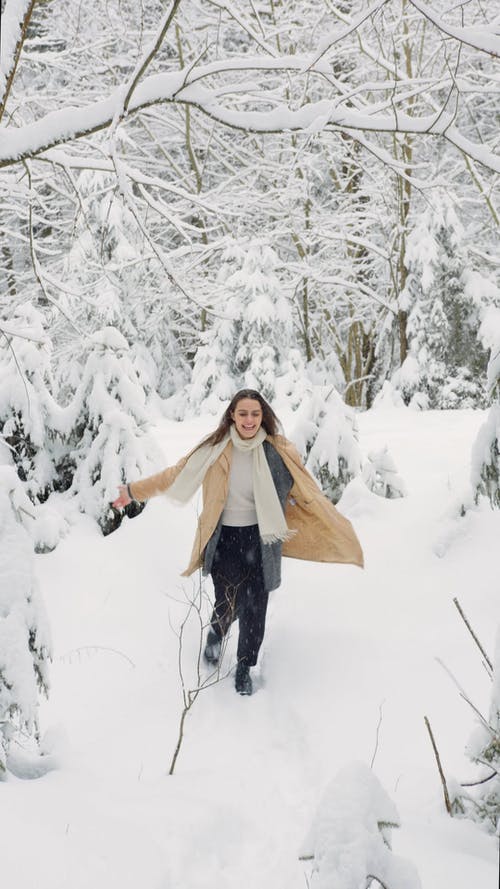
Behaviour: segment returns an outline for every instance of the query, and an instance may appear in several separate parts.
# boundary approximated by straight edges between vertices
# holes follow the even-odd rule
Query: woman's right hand
[[[117,509],[122,509],[129,505],[132,501],[129,495],[127,485],[121,485],[118,487],[119,495],[112,503],[112,506]]]

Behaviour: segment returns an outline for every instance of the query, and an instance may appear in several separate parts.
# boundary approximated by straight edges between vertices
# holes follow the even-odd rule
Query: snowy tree
[[[316,889],[328,889],[333,886],[342,889],[356,889],[370,885],[374,881],[387,889],[420,889],[420,880],[412,863],[391,852],[391,831],[400,826],[400,818],[395,806],[370,768],[362,763],[351,763],[340,771],[325,790],[317,810],[311,830],[304,843],[300,858],[312,862],[310,886]]]
[[[221,402],[227,401],[237,389],[247,387],[259,390],[267,400],[273,400],[276,393],[276,380],[282,376],[288,377],[285,388],[293,387],[293,377],[300,376],[301,358],[294,344],[294,334],[289,303],[284,292],[285,287],[276,274],[280,263],[277,253],[261,239],[256,238],[245,244],[233,244],[225,251],[218,281],[223,296],[218,305],[223,317],[215,317],[210,333],[205,335],[195,357],[190,392],[191,406],[199,406],[202,402],[210,410],[219,411]]]
[[[473,762],[479,765],[481,770],[476,785],[466,793],[462,792],[461,799],[468,815],[485,826],[488,831],[497,834],[500,823],[500,627],[497,634],[493,667],[493,683],[489,718],[481,721],[469,742],[466,749],[467,754]]]
[[[34,503],[46,500],[50,492],[57,484],[57,469],[62,411],[53,397],[50,359],[51,347],[43,314],[30,303],[19,305],[8,320],[2,321],[3,335],[0,339],[0,432],[11,453],[19,478],[26,483],[26,490]]]
[[[80,509],[97,520],[105,534],[114,527],[115,517],[109,505],[115,498],[118,485],[129,479],[146,475],[159,455],[148,434],[148,417],[145,405],[145,394],[129,355],[129,345],[116,328],[105,328],[90,337],[90,348],[80,383],[70,404],[66,409],[67,437],[70,458],[75,468],[70,493],[77,496]]]
[[[480,429],[472,450],[472,466],[471,479],[476,503],[481,496],[487,496],[492,507],[500,508],[500,308],[492,306],[486,311],[480,331],[485,347],[490,348],[490,358],[487,371],[487,380],[492,399],[492,404],[485,422]]]
[[[13,747],[30,747],[36,751],[38,732],[38,695],[40,691],[46,694],[48,690],[48,662],[50,658],[50,642],[47,620],[34,575],[32,543],[28,535],[16,518],[7,492],[15,483],[15,476],[11,467],[0,466],[0,777],[8,769],[10,752]]]
[[[353,478],[361,473],[362,460],[359,447],[356,421],[353,409],[347,406],[332,388],[314,387],[309,390],[296,414],[296,423],[291,436],[303,458],[307,468],[317,479],[324,493],[334,504],[338,502],[346,486]]]
[[[418,408],[450,408],[475,406],[484,402],[484,380],[486,365],[486,355],[477,338],[483,301],[480,287],[470,286],[467,257],[463,244],[463,231],[452,204],[448,199],[435,194],[432,199],[432,205],[422,215],[408,238],[405,261],[409,270],[404,292],[400,295],[400,304],[407,314],[408,356],[394,378],[407,403]]]
[[[138,223],[123,197],[115,188],[116,182],[110,174],[83,171],[78,178],[78,189],[84,213],[78,221],[74,240],[64,262],[65,278],[71,282],[75,297],[66,299],[72,317],[77,319],[79,327],[89,335],[104,326],[118,326],[131,344],[131,354],[147,395],[154,400],[156,394],[162,399],[169,397],[186,383],[190,369],[186,358],[182,353],[179,329],[179,312],[171,308],[176,299],[172,294],[172,287],[151,251]],[[81,333],[70,329],[63,318],[56,332],[56,338],[65,338],[65,355]],[[65,369],[63,387],[68,377]]]

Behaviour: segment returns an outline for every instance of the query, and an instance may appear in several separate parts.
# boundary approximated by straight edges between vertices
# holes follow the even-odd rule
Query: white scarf
[[[186,503],[201,485],[207,471],[219,457],[229,442],[243,452],[253,452],[253,489],[260,536],[264,544],[287,540],[293,532],[288,529],[264,450],[263,443],[266,438],[266,431],[261,426],[254,438],[246,439],[240,438],[233,424],[224,439],[218,445],[202,445],[191,454],[182,470],[166,492],[168,497],[182,503]]]

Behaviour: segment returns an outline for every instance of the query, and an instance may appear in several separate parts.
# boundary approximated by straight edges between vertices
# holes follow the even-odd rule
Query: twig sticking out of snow
[[[465,615],[457,598],[455,597],[453,601],[469,632],[474,640],[485,660],[485,662],[489,670],[490,676],[493,671],[493,665],[472,628],[470,623]]]
[[[452,808],[446,780],[444,775],[439,754],[435,740],[428,718],[424,716],[424,721],[430,737],[442,785],[446,809],[449,815],[452,815]]]

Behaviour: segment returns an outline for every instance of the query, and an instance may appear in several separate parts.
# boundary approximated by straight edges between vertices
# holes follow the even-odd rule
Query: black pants
[[[215,597],[209,640],[221,640],[226,634],[233,621],[238,617],[239,623],[239,634],[237,652],[238,662],[243,661],[249,666],[255,666],[264,635],[268,596],[264,589],[261,548],[258,525],[242,527],[222,526],[221,535],[214,556],[211,573],[214,585]]]

